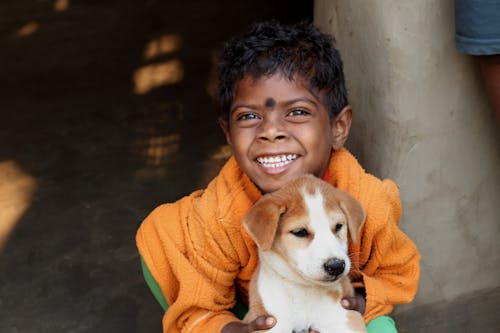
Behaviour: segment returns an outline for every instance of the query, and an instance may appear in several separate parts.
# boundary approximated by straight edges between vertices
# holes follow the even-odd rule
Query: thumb
[[[268,316],[260,316],[248,324],[248,328],[249,332],[250,332],[269,329],[273,327],[276,323],[276,319],[274,317]]]
[[[354,310],[357,308],[356,299],[357,298],[351,297],[353,298],[349,297],[350,298],[343,298],[341,301],[341,306],[348,310]]]

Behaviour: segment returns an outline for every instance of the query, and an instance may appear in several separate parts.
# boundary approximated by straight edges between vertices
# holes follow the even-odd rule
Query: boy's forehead
[[[323,104],[323,94],[319,92],[315,92],[311,89],[308,81],[299,75],[290,78],[278,73],[268,76],[262,76],[257,78],[249,75],[247,75],[237,82],[233,102],[243,99],[253,99],[253,101],[268,108],[274,108],[277,103],[297,99],[308,99],[314,102]]]
[[[237,80],[237,85],[241,84],[241,83],[249,85],[260,85],[263,81],[267,81],[271,80],[280,81],[299,86],[304,87],[308,87],[310,83],[310,80],[303,76],[299,74],[287,75],[281,72],[277,72],[273,74],[256,76],[248,74],[244,75],[238,82]]]

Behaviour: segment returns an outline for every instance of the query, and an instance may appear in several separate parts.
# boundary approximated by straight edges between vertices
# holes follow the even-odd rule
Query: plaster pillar
[[[416,299],[410,306],[454,299],[467,292],[500,287],[500,149],[499,130],[492,109],[485,94],[478,67],[469,56],[459,53],[454,46],[454,9],[452,0],[434,1],[389,0],[381,1],[349,0],[315,0],[314,22],[324,31],[334,34],[343,60],[351,104],[354,110],[354,123],[347,146],[356,155],[367,170],[380,178],[391,178],[399,185],[403,206],[402,228],[416,243],[422,254],[420,286]]]

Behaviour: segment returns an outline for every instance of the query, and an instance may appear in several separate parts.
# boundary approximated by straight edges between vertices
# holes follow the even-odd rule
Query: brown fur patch
[[[339,281],[342,291],[342,297],[353,297],[354,295],[354,289],[352,286],[350,279],[347,277],[342,277]]]
[[[339,279],[336,283],[338,283],[339,287],[337,289],[328,291],[328,295],[335,301],[339,301],[344,297],[353,297],[354,295],[354,290],[348,277],[344,276]]]
[[[271,194],[265,196],[255,204],[253,208],[243,217],[243,224],[248,232],[256,243],[258,247],[264,250],[271,248],[278,226],[281,214],[285,212],[285,208],[279,200],[275,200],[275,197]]]
[[[341,298],[341,291],[339,290],[335,290],[331,291],[328,291],[328,297],[329,295],[332,299],[336,300],[340,300]]]
[[[346,315],[347,319],[347,326],[353,331],[351,332],[363,333],[367,332],[365,324],[362,315],[358,312],[353,310],[349,310]]]
[[[325,198],[325,207],[328,212],[340,212],[345,216],[351,238],[354,243],[356,243],[358,234],[365,219],[365,212],[363,207],[359,202],[346,192],[333,187],[325,183],[321,188],[323,195]]]

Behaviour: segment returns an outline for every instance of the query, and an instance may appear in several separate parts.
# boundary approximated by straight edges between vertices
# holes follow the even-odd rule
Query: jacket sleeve
[[[420,271],[419,265],[420,255],[415,245],[403,231],[398,226],[401,213],[401,207],[398,189],[392,181],[384,180],[382,184],[382,191],[368,204],[367,215],[362,239],[360,264],[362,279],[366,293],[366,309],[364,317],[367,322],[379,316],[390,313],[396,304],[409,303],[414,297],[416,293],[419,279]]]
[[[195,193],[190,196],[182,199],[176,203],[163,205],[154,210],[144,221],[138,231],[136,239],[139,251],[152,275],[158,284],[169,305],[163,319],[163,332],[219,332],[227,323],[238,320],[229,310],[235,305],[235,292],[234,281],[240,268],[240,258],[237,251],[232,244],[235,237],[241,237],[240,233],[227,228],[224,223],[216,220],[215,214],[206,216],[193,210],[193,203],[200,198],[201,193]]]

